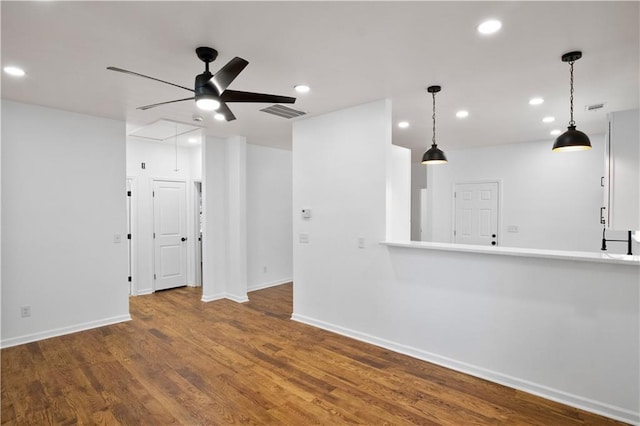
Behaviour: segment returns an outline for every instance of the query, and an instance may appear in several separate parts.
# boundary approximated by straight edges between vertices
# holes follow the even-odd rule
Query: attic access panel
[[[165,119],[160,119],[137,129],[129,134],[129,136],[134,136],[139,138],[148,139],[160,142],[173,138],[177,135],[180,136],[200,129],[200,127],[188,124],[181,123]]]

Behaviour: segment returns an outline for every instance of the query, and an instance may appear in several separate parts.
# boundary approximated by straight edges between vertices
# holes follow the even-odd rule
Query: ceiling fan
[[[226,89],[230,84],[248,64],[246,60],[236,57],[231,60],[217,72],[213,75],[209,70],[209,63],[217,59],[218,53],[215,49],[208,47],[198,47],[196,51],[197,57],[205,63],[205,72],[196,76],[194,89],[193,89],[141,74],[112,66],[107,67],[108,70],[116,71],[149,79],[184,89],[194,93],[194,97],[175,100],[138,107],[137,109],[144,110],[167,104],[191,100],[195,100],[197,106],[201,109],[209,111],[216,111],[224,116],[226,121],[231,121],[237,119],[226,104],[230,102],[261,103],[295,103],[296,98],[291,97],[233,90]]]

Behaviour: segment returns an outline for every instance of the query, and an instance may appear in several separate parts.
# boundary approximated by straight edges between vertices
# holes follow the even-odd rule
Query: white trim
[[[245,303],[249,301],[249,299],[246,294],[243,297],[227,293],[219,293],[211,296],[207,296],[203,295],[201,299],[202,302],[210,302],[223,299],[227,299],[239,303]]]
[[[249,286],[247,290],[249,292],[255,291],[263,289],[277,286],[290,283],[294,280],[291,278],[284,278],[286,279],[282,279],[270,282],[257,284],[252,286]]]
[[[221,294],[216,294],[209,296],[202,295],[201,301],[206,303],[211,302],[218,300],[224,299],[225,298],[225,294],[223,293],[219,293]]]
[[[6,348],[50,338],[78,332],[101,327],[132,320],[131,315],[127,314],[114,317],[78,324],[71,326],[48,330],[46,331],[5,339],[0,342],[0,348]]]
[[[130,296],[134,296],[140,294],[137,290],[138,285],[137,268],[137,258],[136,254],[137,248],[136,240],[139,236],[137,235],[138,229],[137,193],[138,189],[137,180],[137,176],[132,175],[128,175],[127,180],[129,184],[129,189],[132,195],[129,200],[130,228],[129,230],[132,236],[130,243],[130,252],[131,272]]]
[[[225,298],[238,303],[244,303],[249,302],[249,299],[246,293],[242,296],[235,295],[227,293],[225,293]]]
[[[192,203],[191,202],[193,208],[192,215],[194,222],[192,227],[193,235],[193,240],[194,258],[192,262],[194,267],[194,286],[198,287],[202,287],[202,270],[200,266],[202,262],[202,254],[200,250],[201,246],[201,239],[199,223],[200,219],[200,202],[202,198],[202,193],[203,185],[201,179],[195,179],[191,181],[191,188],[193,192]],[[200,187],[200,197],[198,197],[198,192],[197,187],[199,183]]]
[[[590,252],[570,251],[505,247],[501,247],[448,243],[418,242],[420,241],[382,241],[379,244],[391,247],[397,247],[413,249],[435,250],[468,253],[536,258],[591,262],[598,263],[606,263],[639,267],[640,265],[640,255],[627,255]]]
[[[374,345],[467,374],[551,400],[600,415],[636,425],[640,424],[640,413],[618,407],[602,402],[593,400],[518,378],[422,350],[353,330],[319,320],[293,313],[291,320],[319,328]]]
[[[146,289],[138,291],[137,292],[136,296],[139,296],[153,294],[153,289],[149,288],[150,289]]]

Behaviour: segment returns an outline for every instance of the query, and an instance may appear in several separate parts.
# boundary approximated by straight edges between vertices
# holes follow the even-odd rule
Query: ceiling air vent
[[[264,108],[259,111],[261,111],[278,116],[289,119],[301,116],[306,114],[306,112],[301,111],[290,108],[279,104],[277,104]]]
[[[584,108],[587,112],[592,111],[597,111],[604,108],[605,104],[606,103],[598,103],[596,104],[588,105]]]

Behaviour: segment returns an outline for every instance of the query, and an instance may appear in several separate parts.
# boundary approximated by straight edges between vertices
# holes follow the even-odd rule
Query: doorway
[[[499,181],[488,181],[486,182],[456,183],[454,190],[454,224],[453,235],[455,243],[480,245],[499,246],[499,241],[498,231],[499,227]]]
[[[152,193],[154,226],[153,237],[154,245],[154,291],[163,290],[187,285],[187,228],[186,205],[186,183],[182,181],[174,181],[154,180]]]
[[[199,181],[194,181],[195,205],[194,211],[195,213],[195,235],[197,239],[195,243],[195,286],[202,286],[202,272],[203,268],[202,259],[202,228],[203,218],[202,195],[202,183]]]
[[[128,177],[126,180],[126,191],[127,199],[126,197],[127,213],[127,237],[128,263],[128,294],[131,296],[134,292],[133,286],[134,266],[133,236],[134,232],[133,226],[135,214],[132,199],[133,194],[134,178]]]

